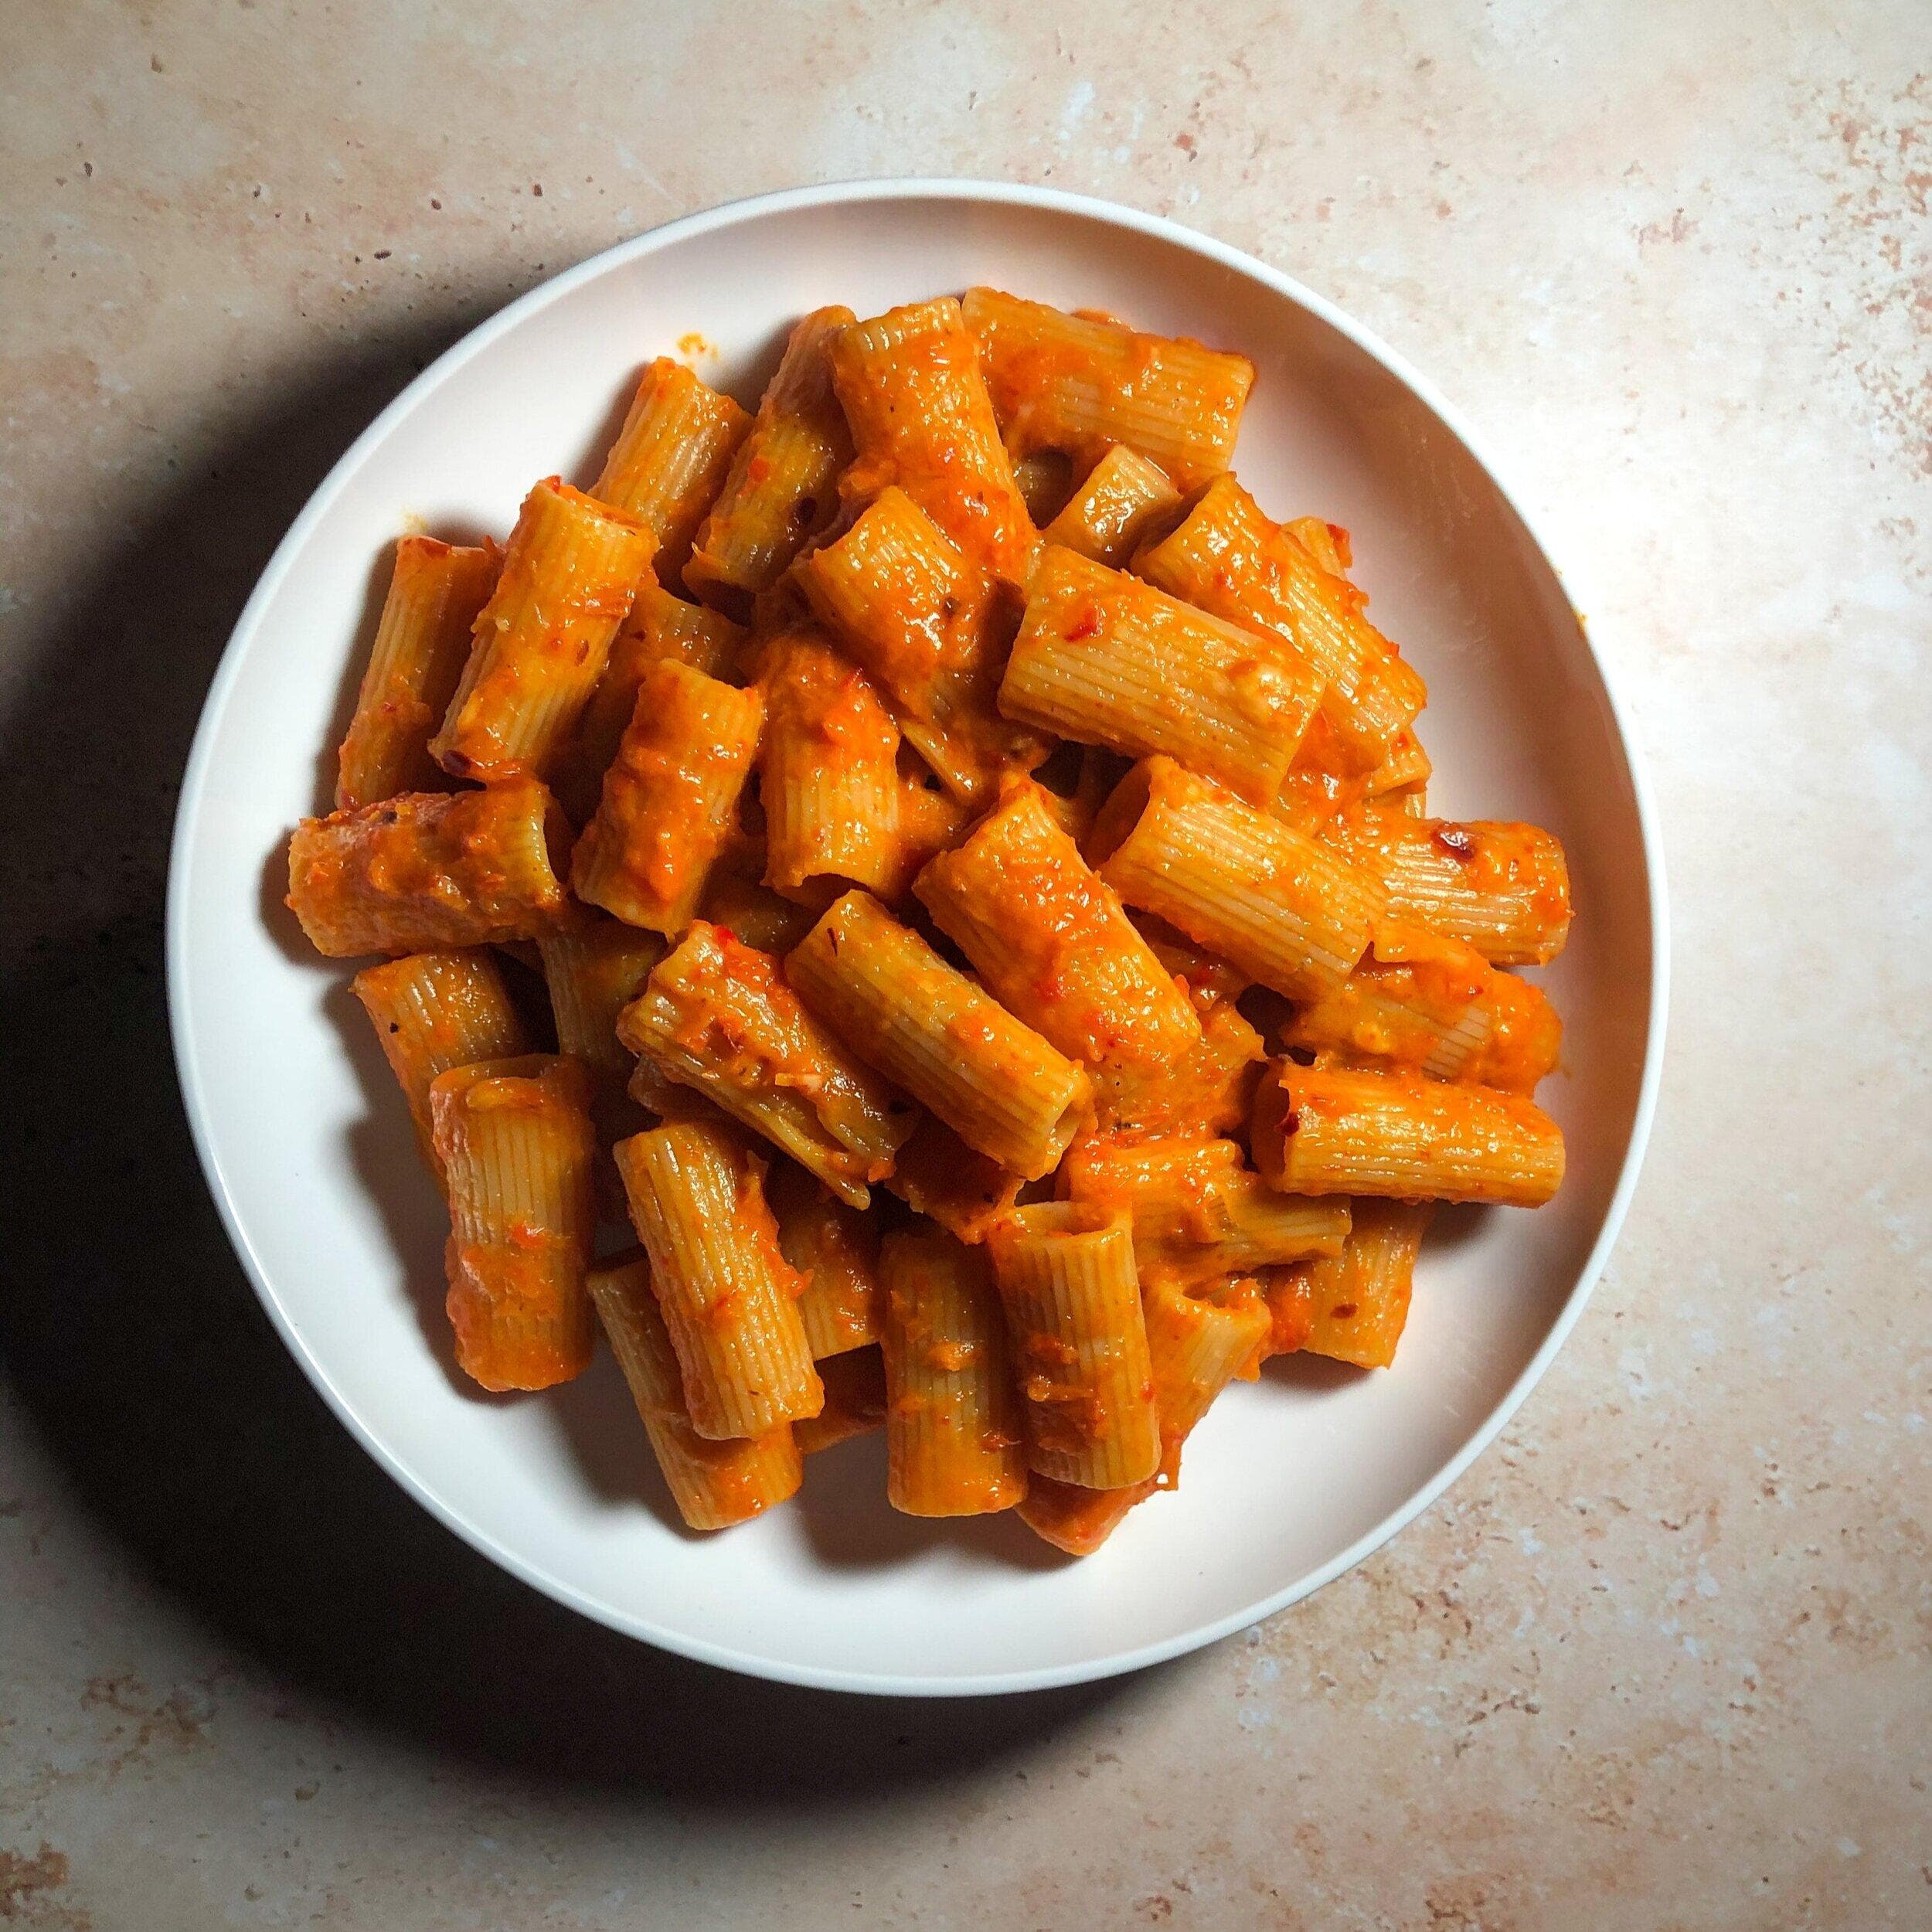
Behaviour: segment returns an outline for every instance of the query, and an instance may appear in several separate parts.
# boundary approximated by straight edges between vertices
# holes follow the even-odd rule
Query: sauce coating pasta
[[[817,1453],[878,1431],[889,1503],[922,1518],[1002,1515],[1071,1557],[1088,1557],[1179,1478],[1182,1441],[1268,1356],[1309,1355],[1392,1373],[1409,1310],[1431,1292],[1425,1235],[1435,1200],[1536,1207],[1562,1183],[1563,1131],[1536,1097],[1560,1063],[1562,1021],[1530,970],[1558,957],[1577,913],[1563,844],[1533,825],[1437,815],[1420,672],[1366,615],[1372,576],[1342,525],[1250,495],[1234,468],[1255,364],[1240,352],[980,287],[863,316],[832,304],[796,318],[763,396],[709,386],[667,354],[648,360],[593,491],[537,481],[504,544],[405,538],[338,768],[335,811],[301,822],[289,843],[289,906],[325,957],[386,956],[355,979],[451,1216],[446,1300],[458,1366],[487,1389],[536,1391],[581,1372],[605,1336],[679,1518],[706,1532],[753,1522],[878,1449]],[[540,962],[551,1012],[533,1012],[503,953]]]

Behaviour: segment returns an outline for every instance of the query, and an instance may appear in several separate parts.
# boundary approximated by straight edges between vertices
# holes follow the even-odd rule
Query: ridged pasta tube
[[[502,555],[494,544],[458,547],[419,535],[399,539],[389,587],[352,722],[340,750],[335,801],[337,810],[350,810],[406,792],[444,789],[447,779],[429,753],[429,741],[443,720],[470,656],[473,625],[495,588]]]
[[[1009,1353],[1026,1406],[1029,1468],[1037,1474],[1091,1488],[1118,1489],[1152,1477],[1160,1459],[1160,1436],[1130,1221],[1124,1213],[1056,1202],[1017,1209],[994,1227],[988,1243],[1007,1319]]]
[[[1021,1404],[1009,1369],[1005,1320],[985,1251],[964,1247],[937,1228],[888,1236],[881,1248],[886,1310],[883,1349],[887,1386],[888,1498],[893,1509],[918,1516],[945,1517],[988,1513],[1012,1507],[1026,1493],[1027,1468]]]
[[[439,1075],[430,1089],[434,1149],[444,1171],[453,1226],[447,1247],[447,1299],[459,1366],[482,1386],[495,1390],[540,1389],[575,1377],[590,1362],[594,1328],[584,1283],[596,1227],[590,1080],[580,1064],[567,1057],[539,1055],[456,1067]]]
[[[966,1143],[1027,1179],[1051,1173],[1090,1104],[1090,1086],[1085,1072],[1012,1015],[866,893],[854,891],[838,900],[787,957],[785,974],[803,999],[853,1050],[951,1127]]]
[[[1418,1074],[1303,1067],[1286,1060],[1274,1063],[1257,1095],[1253,1123],[1253,1152],[1257,1167],[1271,1185],[1293,1195],[1368,1195],[1400,1199],[1460,1200],[1536,1207],[1552,1198],[1563,1175],[1564,1149],[1561,1132],[1550,1117],[1526,1098],[1491,1088],[1435,1082]]]
[[[697,1122],[668,1124],[619,1142],[614,1151],[637,1233],[650,1259],[652,1281],[679,1362],[693,1428],[708,1440],[760,1437],[784,1423],[818,1414],[824,1399],[798,1312],[798,1279],[783,1258],[757,1162],[730,1128]]]
[[[747,1521],[796,1494],[803,1478],[802,1452],[790,1424],[782,1423],[757,1438],[707,1439],[692,1427],[675,1349],[652,1291],[648,1260],[641,1257],[602,1264],[588,1275],[588,1291],[630,1390],[666,1484],[685,1523],[696,1531],[712,1532]]]
[[[649,529],[553,478],[536,485],[525,500],[490,599],[475,620],[474,647],[430,751],[451,775],[494,784],[530,775],[547,778],[604,671],[611,645],[654,552]]]
[[[498,967],[487,949],[410,954],[362,971],[351,981],[408,1103],[425,1161],[441,1185],[443,1172],[434,1145],[429,1090],[437,1077],[454,1067],[519,1056],[529,1052],[525,1028],[510,999]]]

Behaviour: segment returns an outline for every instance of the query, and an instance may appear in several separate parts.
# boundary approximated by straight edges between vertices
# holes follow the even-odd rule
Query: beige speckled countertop
[[[0,13],[0,745],[9,810],[0,928],[7,1052],[0,1429],[0,1924],[37,1928],[708,1927],[1739,1928],[1932,1924],[1932,1588],[1927,1050],[1932,496],[1932,38],[1923,0],[1741,5],[1056,5],[658,6],[15,0]],[[1191,1660],[1088,1692],[925,1708],[775,1691],[672,1661],[579,1621],[492,1571],[400,1495],[325,1415],[259,1315],[205,1200],[173,1095],[158,984],[159,893],[174,787],[202,691],[240,604],[280,532],[340,448],[410,373],[508,297],[614,240],[718,200],[801,181],[918,171],[1051,181],[1175,216],[1300,275],[1386,335],[1468,409],[1554,540],[1634,706],[1665,824],[1678,944],[1671,1054],[1651,1158],[1620,1249],[1570,1345],[1495,1448],[1394,1545],[1304,1605]]]

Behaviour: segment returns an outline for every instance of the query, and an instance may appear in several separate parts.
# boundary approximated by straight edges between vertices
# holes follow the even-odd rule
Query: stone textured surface
[[[1932,1480],[1927,1304],[1928,634],[1932,584],[1932,49],[1923,0],[1727,8],[1508,1],[1133,9],[1100,5],[572,5],[21,0],[0,12],[0,734],[9,832],[0,911],[8,1080],[0,1454],[0,1923],[39,1928],[714,1927],[1739,1928],[1932,1924]],[[1570,1345],[1498,1445],[1386,1552],[1247,1638],[1129,1682],[1039,1699],[927,1708],[845,1702],[730,1681],[611,1638],[498,1576],[401,1496],[325,1415],[259,1317],[202,1196],[172,1089],[158,971],[168,815],[202,689],[253,575],[327,463],[407,375],[509,295],[615,238],[719,199],[799,181],[913,171],[1046,180],[1175,215],[1305,277],[1407,351],[1471,411],[1554,539],[1633,702],[1667,827],[1678,946],[1671,1063],[1651,1159],[1622,1245]]]

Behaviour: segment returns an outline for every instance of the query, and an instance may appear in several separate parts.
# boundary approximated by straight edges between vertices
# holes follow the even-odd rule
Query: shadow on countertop
[[[213,465],[179,480],[132,522],[12,682],[0,733],[0,778],[12,832],[0,968],[10,1074],[0,1131],[0,1359],[22,1410],[88,1509],[148,1574],[269,1672],[334,1709],[499,1771],[588,1788],[658,1790],[687,1803],[824,1801],[953,1774],[1026,1746],[1114,1693],[1107,1685],[1024,1697],[919,1702],[836,1696],[747,1681],[654,1651],[560,1608],[477,1556],[398,1489],[328,1413],[274,1335],[230,1250],[202,1183],[179,1102],[168,1039],[162,960],[166,852],[178,784],[206,686],[245,599],[284,529],[342,449],[406,379],[477,318],[452,315],[381,353],[282,386],[280,408],[231,435]]]

